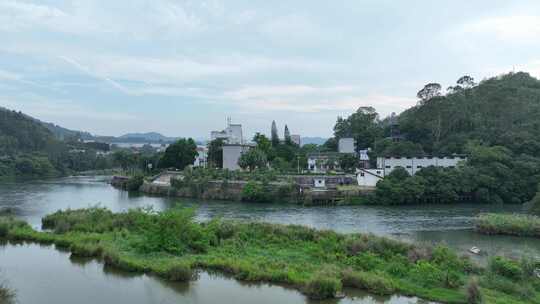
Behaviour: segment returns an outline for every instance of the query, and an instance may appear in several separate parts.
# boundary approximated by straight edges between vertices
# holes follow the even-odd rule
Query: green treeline
[[[93,209],[59,211],[42,219],[43,227],[51,232],[37,232],[26,223],[8,218],[0,218],[0,238],[50,243],[69,249],[73,255],[102,258],[107,265],[128,271],[152,273],[170,280],[191,280],[198,269],[216,270],[230,274],[242,281],[286,283],[300,290],[312,298],[331,298],[339,295],[343,287],[351,287],[382,295],[403,294],[446,303],[516,303],[540,303],[540,281],[534,278],[534,269],[540,266],[539,261],[525,258],[519,261],[493,256],[487,268],[482,268],[444,246],[415,245],[366,234],[342,234],[331,231],[321,231],[300,226],[262,223],[244,223],[215,219],[201,224],[194,220],[194,209],[173,209],[159,213],[151,210],[133,210],[117,214],[105,209]]]
[[[404,176],[403,172],[397,172],[379,184],[375,202],[387,204],[403,204],[417,202],[453,202],[459,199],[469,199],[482,202],[501,203],[526,203],[535,196],[540,178],[540,81],[524,73],[512,73],[482,81],[477,85],[470,76],[461,77],[455,86],[448,88],[447,94],[442,94],[440,85],[436,83],[428,84],[418,92],[419,103],[394,118],[380,119],[373,108],[362,108],[347,118],[339,118],[334,129],[335,137],[327,142],[326,146],[334,146],[340,137],[355,137],[359,149],[373,148],[369,155],[374,166],[376,156],[410,156],[466,154],[469,160],[456,170],[427,168],[413,177]]]
[[[52,177],[66,175],[74,171],[97,170],[112,168],[112,157],[98,156],[95,151],[105,149],[98,143],[83,143],[74,138],[62,141],[57,139],[42,123],[22,113],[0,108],[0,179]]]

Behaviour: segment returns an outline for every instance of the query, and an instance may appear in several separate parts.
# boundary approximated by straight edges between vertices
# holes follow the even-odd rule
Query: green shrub
[[[480,287],[476,278],[472,278],[469,282],[467,286],[467,303],[470,304],[481,304],[482,302],[482,295],[480,289]]]
[[[168,268],[162,275],[167,279],[171,281],[181,281],[183,282],[188,281],[194,278],[194,273],[190,266],[188,264],[182,263],[176,263]]]
[[[392,280],[381,273],[377,273],[363,272],[353,271],[349,269],[343,272],[343,285],[347,287],[352,287],[361,289],[366,290],[371,293],[379,295],[390,295],[395,293],[397,289],[395,284]]]
[[[369,235],[352,235],[347,237],[345,244],[345,248],[348,255],[352,256],[356,255],[360,252],[369,251],[384,257],[386,256],[390,256],[394,254],[406,254],[411,246],[403,242],[398,241],[391,239],[368,234]]]
[[[483,277],[480,283],[484,287],[499,291],[506,294],[513,295],[523,299],[529,299],[533,297],[535,293],[534,288],[527,282],[523,282],[513,281],[509,278],[490,272]]]
[[[478,232],[489,234],[502,234],[522,236],[540,237],[540,217],[531,215],[517,214],[501,214],[490,213],[479,215],[475,220],[475,226]]]
[[[340,292],[342,288],[342,284],[340,280],[333,276],[327,273],[319,273],[310,279],[307,283],[305,288],[305,292],[310,298],[315,299],[322,299],[333,298]]]
[[[8,223],[6,222],[0,221],[0,238],[4,238],[7,237],[10,228]]]
[[[384,261],[376,255],[370,252],[363,252],[349,258],[346,263],[351,266],[357,269],[362,269],[360,270],[368,271],[373,270],[380,267],[380,265],[384,263]]]
[[[96,244],[81,244],[75,243],[70,246],[70,250],[71,252],[74,256],[85,257],[96,257],[101,255],[102,253],[102,248]]]
[[[421,260],[414,266],[410,273],[411,276],[417,284],[427,287],[442,286],[444,282],[445,277],[443,271],[437,267],[427,261]]]
[[[263,184],[258,182],[253,181],[249,181],[249,182],[245,184],[242,190],[242,200],[251,202],[262,203],[270,202],[272,201],[271,197],[268,192],[265,188]]]
[[[129,191],[138,191],[141,186],[143,185],[144,181],[144,176],[140,174],[138,174],[133,176],[128,179],[125,185],[125,189]]]
[[[144,253],[164,251],[173,254],[180,255],[192,252],[198,253],[205,252],[210,242],[210,238],[204,232],[201,226],[194,222],[195,213],[193,209],[172,209],[162,212],[140,217],[137,224],[137,229],[141,237],[140,241],[135,243],[136,247]]]
[[[15,303],[15,299],[16,295],[15,292],[3,284],[0,284],[0,303],[5,304],[10,304]]]
[[[520,280],[523,276],[523,272],[518,262],[513,261],[509,259],[499,256],[498,256],[491,259],[489,264],[489,268],[492,272],[505,277],[516,280]]]

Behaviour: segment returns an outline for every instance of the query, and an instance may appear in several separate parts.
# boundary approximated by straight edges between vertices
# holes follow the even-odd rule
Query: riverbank
[[[272,203],[285,203],[298,204],[307,206],[318,205],[357,205],[366,203],[369,191],[350,187],[340,187],[333,189],[316,189],[292,183],[282,182],[272,182],[266,183],[254,181],[223,181],[221,180],[215,181],[210,180],[187,185],[174,185],[158,184],[150,182],[144,182],[138,190],[142,193],[153,195],[184,198],[189,198],[209,200],[215,200]],[[129,181],[118,176],[114,181],[113,185],[118,188],[125,189],[123,185]]]
[[[491,235],[496,234],[507,235],[522,236],[535,237],[540,238],[540,217],[531,215],[519,214],[502,214],[488,213],[486,214],[480,214],[475,220],[475,227],[478,232]]]
[[[5,284],[0,283],[0,303],[5,304],[9,304],[14,303],[15,297],[15,293],[9,288],[4,285]]]
[[[231,274],[239,280],[269,282],[291,285],[314,298],[333,297],[339,295],[342,287],[354,287],[378,294],[404,294],[447,303],[465,303],[467,299],[467,286],[472,277],[480,277],[480,289],[487,303],[532,303],[540,303],[540,285],[524,270],[520,277],[507,278],[505,272],[479,268],[447,248],[412,245],[384,238],[360,234],[341,234],[329,231],[320,231],[303,227],[258,223],[243,223],[215,220],[201,224],[193,222],[193,210],[173,210],[161,213],[152,213],[137,211],[115,214],[103,209],[86,210],[58,212],[43,219],[44,228],[51,228],[55,232],[37,232],[24,223],[13,220],[3,222],[4,236],[10,239],[50,243],[67,248],[75,255],[103,258],[107,265],[130,271],[153,273],[170,280],[187,280],[194,277],[196,269],[216,270]],[[505,260],[510,265],[521,269],[519,264]]]

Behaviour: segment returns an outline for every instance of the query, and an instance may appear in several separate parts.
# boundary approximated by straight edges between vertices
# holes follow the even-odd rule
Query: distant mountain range
[[[328,139],[329,138],[315,137],[302,137],[301,139],[301,143],[302,145],[311,144],[321,145],[325,143]]]
[[[49,122],[45,122],[25,114],[22,114],[26,117],[40,123],[48,129],[58,140],[64,140],[68,138],[79,137],[83,140],[92,140],[109,143],[170,143],[179,139],[181,137],[169,137],[157,132],[135,133],[128,133],[117,137],[113,136],[106,136],[94,135],[88,132],[69,129]],[[317,137],[302,137],[301,139],[302,145],[309,144],[314,144],[321,145],[326,142],[327,138]],[[200,138],[194,138],[198,144],[203,144],[209,141],[208,139]],[[0,107],[0,110],[11,111],[5,108]]]
[[[131,140],[135,139],[138,140],[159,141],[174,141],[178,139],[177,137],[167,137],[159,133],[155,132],[148,132],[146,133],[130,133],[117,137],[117,139],[124,140]]]

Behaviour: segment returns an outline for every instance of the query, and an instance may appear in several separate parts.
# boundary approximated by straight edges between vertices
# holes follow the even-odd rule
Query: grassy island
[[[330,231],[321,231],[300,226],[259,223],[242,223],[217,219],[203,223],[193,221],[194,209],[174,209],[159,213],[151,210],[134,210],[116,214],[101,208],[90,209],[59,211],[42,219],[43,227],[51,231],[37,232],[26,223],[13,219],[5,218],[0,220],[0,238],[54,244],[58,247],[69,248],[73,255],[101,258],[108,265],[127,271],[153,273],[166,279],[183,281],[195,278],[198,269],[219,271],[230,274],[239,280],[269,282],[289,285],[296,288],[312,298],[330,298],[339,295],[343,287],[359,288],[375,294],[404,294],[447,303],[535,303],[540,303],[540,280],[534,277],[534,270],[538,263],[530,260],[515,261],[500,257],[494,258],[487,269],[481,268],[444,246],[433,247],[414,245],[372,235],[358,234],[341,234]]]
[[[540,237],[540,217],[532,215],[518,214],[504,214],[486,213],[478,216],[475,221],[476,230],[485,234],[497,234],[534,237]]]

